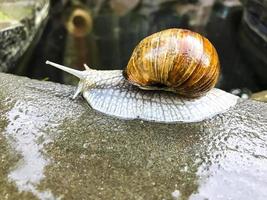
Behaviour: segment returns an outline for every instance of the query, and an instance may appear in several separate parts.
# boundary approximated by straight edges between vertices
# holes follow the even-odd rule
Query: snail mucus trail
[[[76,98],[79,93],[82,93],[84,97],[92,108],[105,114],[125,119],[141,119],[149,121],[164,122],[168,123],[177,122],[195,122],[203,120],[224,112],[237,103],[238,97],[214,87],[218,79],[220,66],[218,56],[216,51],[212,44],[204,37],[197,33],[183,29],[168,29],[151,35],[142,40],[136,47],[133,52],[126,69],[122,70],[96,70],[89,68],[86,64],[84,72],[73,69],[48,61],[46,63],[74,75],[80,79],[78,86],[73,98]]]

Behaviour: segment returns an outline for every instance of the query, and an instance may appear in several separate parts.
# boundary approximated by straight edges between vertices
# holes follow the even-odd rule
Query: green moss
[[[32,16],[33,12],[33,6],[24,6],[14,5],[10,6],[8,3],[8,5],[2,4],[4,5],[1,5],[0,13],[0,18],[1,20],[1,16],[5,16],[4,17],[9,19],[10,20],[18,20],[18,21],[25,18],[30,17]]]
[[[0,11],[0,20],[2,21],[6,21],[11,19],[4,13]]]

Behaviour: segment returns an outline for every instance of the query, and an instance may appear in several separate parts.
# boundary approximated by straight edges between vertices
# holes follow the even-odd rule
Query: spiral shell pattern
[[[195,98],[203,95],[213,88],[218,80],[220,68],[219,60],[216,50],[209,40],[197,33],[183,29],[169,29],[152,34],[141,41],[134,50],[126,68],[123,73],[125,78],[131,83],[140,87],[141,88],[151,90],[155,89],[171,91],[187,98]]]

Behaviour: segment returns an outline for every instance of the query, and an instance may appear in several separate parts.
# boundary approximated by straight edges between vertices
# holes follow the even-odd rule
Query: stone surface
[[[131,199],[267,199],[267,104],[250,100],[239,102],[237,106],[225,113],[199,123],[177,124],[163,124],[147,122],[138,120],[128,121],[105,116],[91,109],[81,97],[76,100],[71,100],[75,87],[48,82],[43,82],[26,78],[0,73],[0,154],[1,158],[0,173],[0,199]]]

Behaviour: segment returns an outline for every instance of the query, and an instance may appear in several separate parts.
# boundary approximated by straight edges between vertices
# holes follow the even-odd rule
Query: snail
[[[80,81],[73,98],[76,98],[78,94],[82,92],[83,96],[92,108],[106,114],[125,119],[140,119],[149,121],[164,122],[168,123],[175,122],[197,122],[214,116],[220,113],[224,112],[237,103],[238,97],[214,87],[219,77],[220,66],[218,56],[216,51],[212,44],[204,37],[197,33],[187,30],[174,28],[161,31],[153,34],[145,38],[138,44],[134,50],[126,68],[123,70],[95,70],[90,68],[84,63],[85,71],[80,71],[70,68],[48,61],[46,63],[78,77]]]

